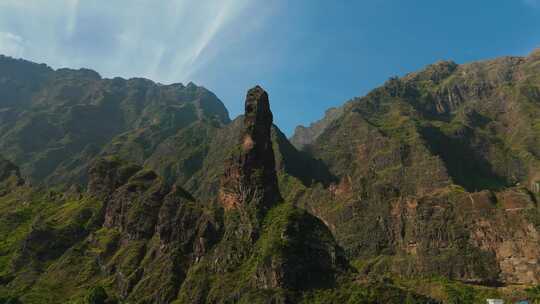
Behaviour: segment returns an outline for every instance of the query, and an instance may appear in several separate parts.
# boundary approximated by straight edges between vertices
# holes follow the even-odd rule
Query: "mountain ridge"
[[[104,82],[89,70],[65,70],[43,82],[42,73],[51,73],[46,67],[22,64],[42,71],[26,79],[0,77],[0,150],[9,160],[0,159],[0,294],[25,303],[61,302],[92,303],[89,299],[99,298],[105,303],[353,303],[471,303],[490,297],[536,296],[533,287],[540,282],[540,174],[539,168],[540,58],[533,53],[527,58],[510,57],[463,65],[442,61],[400,78],[391,78],[382,86],[327,113],[329,117],[289,141],[274,123],[268,95],[259,85],[246,92],[245,113],[231,121],[221,101],[196,85],[161,85],[142,79],[109,79]],[[14,109],[12,96],[19,98],[26,111]]]
[[[179,84],[163,85],[139,78],[127,80],[119,78],[103,79],[96,72],[86,69],[75,70],[65,69],[54,70],[25,61],[18,61],[4,57],[2,61],[4,65],[21,63],[25,66],[40,70],[46,69],[45,75],[23,96],[31,103],[21,103],[22,109],[9,103],[10,96],[2,96],[0,106],[3,106],[0,133],[4,144],[1,148],[4,155],[17,163],[23,163],[21,170],[33,182],[38,181],[51,184],[64,183],[68,180],[80,180],[84,184],[85,164],[98,154],[116,153],[133,154],[141,164],[159,143],[194,122],[207,120],[211,123],[224,124],[229,122],[228,112],[221,101],[212,92],[191,83],[186,86]],[[136,142],[141,140],[151,146],[149,150]],[[138,135],[145,132],[149,134],[144,137],[152,137],[151,141],[142,138]],[[8,91],[11,87],[7,79],[2,86]],[[38,138],[30,139],[38,129],[41,133]],[[17,87],[22,87],[24,93],[25,83],[18,83]],[[74,174],[66,178],[70,173]]]
[[[339,181],[327,190],[313,189],[299,199],[305,207],[327,223],[340,243],[351,257],[385,256],[384,269],[391,269],[403,276],[431,273],[473,282],[494,281],[521,283],[536,282],[539,270],[529,265],[536,265],[537,253],[525,253],[536,247],[537,239],[526,214],[535,212],[538,199],[537,183],[539,169],[538,94],[538,58],[531,54],[527,57],[508,57],[463,65],[448,62],[440,62],[400,78],[391,78],[382,86],[346,104],[343,115],[328,125],[305,149],[314,158],[322,160]],[[518,245],[502,231],[495,231],[498,225],[507,227],[527,240]],[[525,275],[515,278],[516,265],[521,264]],[[431,225],[445,227],[429,237]],[[498,235],[499,241],[487,241],[488,234]],[[377,226],[372,217],[380,218],[383,224]],[[418,226],[423,227],[421,232],[415,232]],[[468,240],[461,244],[460,237]],[[310,199],[316,195],[322,198]],[[442,269],[440,264],[450,268]]]
[[[310,126],[303,126],[301,125],[297,126],[300,132],[295,131],[291,137],[291,141],[300,149],[302,149],[304,145],[308,145],[315,140],[309,136],[305,139],[307,143],[302,143],[302,133],[306,132],[311,132],[318,134],[322,133],[321,129],[326,129],[320,127],[334,120],[336,113],[343,112],[342,108],[346,107],[349,103],[360,100],[363,97],[354,97],[352,99],[337,107],[328,109],[329,113],[327,113],[319,120],[312,122]],[[430,68],[432,68],[443,65],[451,66],[455,68],[461,65],[461,67],[475,65],[486,63],[492,63],[498,61],[516,60],[521,61],[532,60],[538,57],[540,53],[540,48],[536,48],[526,56],[510,56],[500,57],[479,61],[475,61],[468,63],[458,64],[451,60],[442,60],[436,63],[428,65],[419,71],[406,73],[402,78],[405,79],[412,79],[422,73],[425,74],[430,72]],[[311,129],[318,129],[314,132],[309,130]],[[397,75],[396,77],[391,77],[398,79]]]

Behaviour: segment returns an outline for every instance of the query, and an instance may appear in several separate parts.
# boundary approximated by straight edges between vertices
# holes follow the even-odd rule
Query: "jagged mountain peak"
[[[248,91],[247,94],[245,103],[244,124],[245,135],[242,140],[242,144],[246,152],[252,149],[258,149],[263,150],[259,153],[264,153],[264,150],[268,149],[267,145],[270,139],[270,129],[272,125],[273,118],[267,93],[261,87],[257,86]]]
[[[259,85],[248,91],[246,96],[243,128],[238,144],[240,149],[235,151],[227,163],[221,185],[220,200],[223,206],[227,209],[235,208],[247,204],[254,204],[263,209],[267,209],[280,200],[280,196],[277,182],[274,153],[272,146],[271,130],[273,118],[267,93]]]

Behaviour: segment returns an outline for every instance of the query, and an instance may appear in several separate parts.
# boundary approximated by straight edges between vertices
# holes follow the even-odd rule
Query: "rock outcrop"
[[[275,161],[271,138],[271,130],[273,118],[267,94],[261,87],[257,86],[248,91],[246,98],[243,130],[237,147],[227,162],[225,172],[222,178],[219,200],[226,210],[251,205],[262,211],[267,210],[281,200],[275,169]]]
[[[179,299],[183,302],[192,303],[203,301],[223,303],[224,302],[260,301],[264,303],[287,303],[293,301],[296,292],[333,286],[339,276],[346,274],[351,269],[342,250],[335,241],[329,230],[319,219],[283,200],[278,185],[272,140],[272,117],[267,93],[258,86],[248,91],[245,104],[245,111],[237,145],[232,149],[231,154],[225,163],[224,173],[221,179],[218,200],[220,206],[224,209],[223,236],[210,255],[203,258],[181,288]],[[262,292],[268,295],[261,299],[257,294]],[[208,281],[213,282],[211,287],[207,287]]]
[[[88,191],[92,196],[103,200],[103,227],[99,232],[107,234],[113,239],[100,256],[100,260],[108,275],[113,277],[121,298],[131,301],[149,301],[153,303],[169,303],[175,298],[190,267],[208,252],[219,238],[220,223],[209,212],[205,212],[204,204],[196,201],[189,193],[177,185],[170,185],[154,172],[113,158],[97,160],[90,170]],[[92,234],[87,241],[91,245],[102,235]]]

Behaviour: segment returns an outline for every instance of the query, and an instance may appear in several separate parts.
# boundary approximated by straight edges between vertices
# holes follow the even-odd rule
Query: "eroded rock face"
[[[141,167],[136,165],[126,163],[118,159],[112,158],[107,159],[102,157],[92,164],[89,170],[88,192],[93,195],[102,199],[106,199],[110,195],[119,187],[126,183],[131,176],[141,170]]]
[[[540,246],[540,239],[537,229],[524,215],[535,212],[535,203],[524,188],[511,189],[496,193],[489,191],[470,193],[449,188],[418,198],[402,198],[393,202],[389,211],[389,219],[379,219],[384,222],[386,229],[380,231],[376,238],[386,238],[385,250],[395,256],[384,267],[366,266],[368,272],[391,271],[406,277],[440,275],[453,279],[472,283],[493,285],[504,284],[534,284],[540,280]]]
[[[366,266],[366,272],[392,272],[412,277],[430,274],[476,283],[525,284],[538,283],[538,233],[540,225],[538,206],[540,151],[538,121],[539,113],[538,51],[527,57],[508,57],[462,65],[449,62],[440,62],[400,78],[392,78],[381,87],[344,105],[343,114],[331,123],[310,145],[306,152],[323,161],[337,181],[327,186],[299,192],[298,203],[326,222],[349,256],[357,258],[389,256],[388,263]]]
[[[501,272],[499,277],[501,281],[511,284],[537,284],[540,280],[540,233],[533,223],[523,218],[529,214],[535,212],[535,203],[531,198],[531,194],[519,189],[507,189],[496,194],[497,209],[488,216],[480,217],[475,223],[472,234],[472,239],[475,245],[484,250],[494,253]]]
[[[263,303],[287,303],[291,301],[288,294],[295,290],[306,290],[333,286],[339,276],[351,270],[342,249],[337,243],[328,229],[321,221],[307,212],[296,207],[290,202],[283,202],[277,182],[276,166],[272,142],[272,114],[269,106],[267,93],[259,86],[248,91],[245,106],[245,114],[238,141],[225,165],[218,193],[218,201],[223,210],[223,234],[211,253],[204,256],[189,274],[179,293],[181,302],[192,303],[208,302],[212,303],[249,302],[250,294],[262,292],[268,294],[267,298],[259,300]]]
[[[101,160],[92,167],[88,189],[96,196],[105,200],[103,227],[108,230],[120,232],[115,251],[107,254],[111,257],[105,268],[113,274],[122,298],[130,300],[140,294],[151,294],[154,301],[164,303],[174,298],[186,279],[187,285],[205,283],[198,277],[193,278],[188,275],[190,268],[201,262],[200,267],[210,267],[204,277],[218,276],[244,268],[259,259],[260,254],[267,254],[272,263],[257,263],[249,280],[250,288],[261,289],[290,288],[307,288],[313,284],[331,284],[337,274],[347,269],[347,263],[340,249],[325,226],[318,220],[305,212],[294,208],[290,205],[276,218],[280,221],[275,228],[268,228],[275,220],[263,225],[267,212],[279,204],[283,204],[277,183],[276,168],[271,136],[272,118],[267,94],[261,87],[255,87],[248,92],[246,99],[246,111],[236,147],[226,162],[218,193],[218,202],[225,211],[224,219],[219,219],[219,211],[206,209],[190,195],[179,187],[169,185],[153,172],[112,159]],[[266,242],[279,242],[280,237],[291,239],[294,254],[285,249],[279,252],[266,252]],[[301,279],[301,272],[313,272],[313,278],[306,280]],[[150,291],[147,282],[154,280],[155,291]],[[317,231],[303,231],[309,227]],[[162,285],[167,287],[162,291],[158,291]],[[126,262],[133,266],[126,269]]]
[[[102,233],[110,234],[109,238],[114,239],[102,252],[100,259],[107,274],[113,277],[121,298],[130,301],[138,301],[142,298],[153,303],[170,303],[175,297],[190,267],[210,250],[219,238],[220,225],[211,214],[204,212],[203,204],[195,200],[188,192],[176,185],[170,185],[154,172],[116,159],[99,159],[90,170],[89,191],[93,196],[104,200]],[[99,234],[90,235],[88,242],[92,244],[99,238]]]
[[[274,153],[272,148],[271,135],[271,129],[273,118],[268,99],[268,95],[261,87],[257,86],[248,91],[245,103],[245,110],[243,131],[237,149],[228,161],[221,183],[221,189],[219,195],[219,199],[223,207],[227,210],[247,205],[255,205],[262,210],[267,209],[280,200],[280,196],[276,177]]]

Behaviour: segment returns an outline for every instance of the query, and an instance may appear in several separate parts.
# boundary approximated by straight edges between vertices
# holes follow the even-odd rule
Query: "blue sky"
[[[460,63],[506,55],[525,55],[540,44],[540,0],[456,0],[452,1],[420,0],[325,1],[321,0],[251,0],[179,0],[173,1],[155,0],[0,0],[0,53],[46,63],[54,67],[93,68],[106,77],[145,77],[164,83],[192,81],[213,91],[223,100],[233,117],[241,113],[246,90],[259,83],[269,92],[276,124],[289,135],[297,124],[307,124],[322,117],[327,108],[338,105],[355,96],[363,95],[392,76],[411,72],[438,60],[450,59]]]

